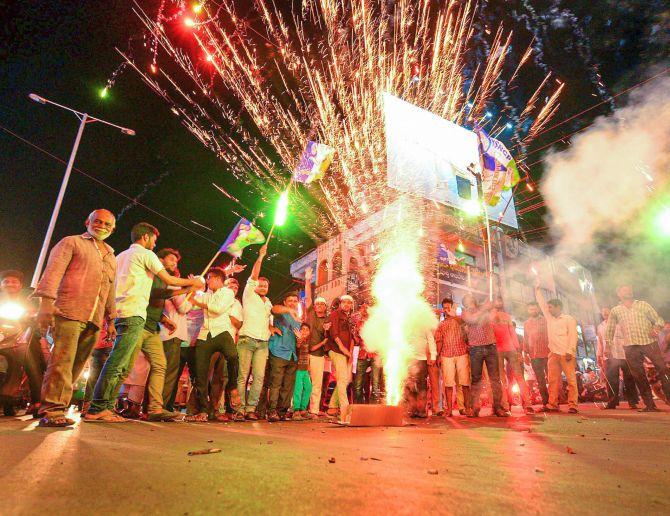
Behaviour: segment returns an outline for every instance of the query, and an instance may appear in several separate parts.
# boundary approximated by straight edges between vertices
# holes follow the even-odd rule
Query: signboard
[[[385,92],[384,106],[387,159],[387,185],[398,190],[417,194],[427,199],[435,201],[460,209],[467,207],[471,200],[478,197],[474,178],[467,168],[472,166],[477,173],[481,171],[478,143],[475,133]],[[498,220],[504,212],[501,222],[511,227],[519,229],[511,190],[503,193],[497,206],[487,208],[491,220]]]

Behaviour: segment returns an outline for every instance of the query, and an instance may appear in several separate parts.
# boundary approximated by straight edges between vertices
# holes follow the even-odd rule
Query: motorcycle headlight
[[[26,310],[24,306],[18,303],[9,301],[4,303],[0,304],[0,318],[8,320],[17,320],[22,318],[26,314]]]

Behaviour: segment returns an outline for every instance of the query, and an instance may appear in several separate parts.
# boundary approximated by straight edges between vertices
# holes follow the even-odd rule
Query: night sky
[[[131,1],[93,1],[60,2],[12,1],[3,10],[0,38],[0,125],[67,161],[79,122],[72,113],[31,102],[26,95],[32,92],[137,131],[135,138],[100,124],[87,125],[77,157],[76,167],[132,198],[147,189],[139,201],[184,226],[187,230],[137,205],[128,209],[117,223],[117,231],[108,241],[119,253],[129,245],[130,226],[140,221],[151,222],[161,230],[158,247],[178,247],[183,254],[182,272],[196,272],[206,264],[237,220],[227,200],[210,185],[214,181],[235,195],[246,196],[245,185],[232,180],[219,160],[182,127],[164,102],[152,94],[130,69],[120,74],[108,97],[102,100],[97,93],[121,61],[113,47],[127,48],[129,38],[142,34],[140,24],[131,11]],[[530,37],[519,17],[529,3],[544,22],[545,64],[569,81],[557,122],[601,100],[588,78],[588,68],[575,58],[573,43],[577,37],[557,7],[570,6],[592,44],[592,62],[598,64],[607,90],[613,94],[639,81],[667,52],[669,10],[665,1],[618,2],[604,1],[488,2],[486,15],[491,22],[500,16],[528,42]],[[19,268],[30,280],[65,166],[0,129],[0,171],[2,183],[0,269]],[[117,214],[131,201],[77,172],[73,172],[52,243],[64,236],[84,231],[83,221],[92,209],[104,207]],[[289,284],[288,262],[309,249],[296,246],[281,249],[281,256],[268,263],[275,293]],[[533,146],[541,146],[588,123],[594,116],[609,112],[608,104],[538,139]],[[155,11],[157,2],[139,2],[149,12]],[[529,217],[528,224],[541,225],[540,213]],[[252,249],[243,261],[251,263],[256,254]],[[191,219],[210,227],[212,232],[192,224]],[[540,166],[532,172],[537,180],[542,171]]]

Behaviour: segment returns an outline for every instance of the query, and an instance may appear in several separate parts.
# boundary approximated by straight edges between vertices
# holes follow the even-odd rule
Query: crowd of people
[[[40,339],[31,337],[23,367],[30,383],[32,403],[43,427],[60,427],[75,424],[68,412],[77,380],[89,363],[82,413],[85,422],[121,423],[134,416],[157,422],[188,421],[270,421],[333,418],[346,424],[350,403],[383,403],[385,386],[381,357],[367,348],[360,332],[368,317],[368,306],[346,294],[330,302],[313,294],[311,268],[305,271],[305,299],[302,305],[298,292],[288,292],[274,305],[268,297],[270,281],[261,275],[267,247],[262,245],[240,297],[238,275],[245,266],[211,267],[203,277],[179,274],[180,252],[168,247],[154,253],[160,231],[144,221],[132,227],[130,248],[118,254],[104,242],[116,228],[114,214],[99,208],[86,219],[86,233],[65,237],[52,249],[44,272],[33,294],[37,325],[35,335],[50,336],[53,345],[42,377]],[[488,399],[494,416],[508,417],[517,394],[526,415],[539,410],[554,412],[567,400],[568,413],[578,413],[577,351],[578,337],[577,323],[558,299],[545,300],[539,281],[535,285],[535,300],[527,305],[528,316],[520,339],[501,298],[481,303],[471,294],[464,296],[461,308],[447,296],[436,311],[440,321],[436,330],[421,331],[407,338],[413,350],[403,397],[409,416],[479,417],[483,399]],[[598,358],[607,380],[608,410],[619,406],[620,378],[629,407],[636,408],[640,396],[646,411],[658,411],[644,364],[646,358],[653,364],[663,397],[670,401],[670,378],[664,357],[670,350],[670,330],[649,303],[634,299],[631,287],[619,287],[620,305],[602,310],[603,321],[598,328]],[[0,348],[0,381],[4,388],[22,364],[10,351]],[[17,299],[23,285],[20,272],[4,271],[1,286],[2,299]],[[192,388],[185,414],[175,408],[180,377],[186,367]],[[532,368],[538,403],[526,379],[525,366]],[[5,415],[11,415],[10,394],[2,390]]]

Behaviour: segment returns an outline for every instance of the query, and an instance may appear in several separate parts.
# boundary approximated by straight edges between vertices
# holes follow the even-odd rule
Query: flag
[[[335,149],[325,144],[316,142],[310,140],[302,154],[300,161],[294,172],[294,180],[301,183],[308,184],[323,177],[327,169],[330,165],[334,157]]]
[[[487,201],[490,206],[496,206],[500,199],[501,192],[512,188],[519,182],[520,178],[516,164],[511,154],[501,142],[491,137],[482,129],[477,128],[476,131],[483,163],[482,180],[483,191]]]
[[[254,226],[246,219],[242,217],[221,247],[219,252],[226,252],[234,257],[239,258],[242,254],[242,249],[252,244],[261,244],[265,242],[265,238],[261,231]]]

